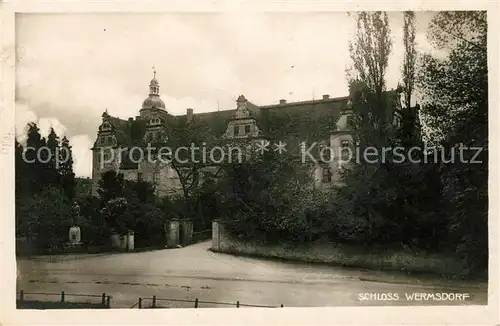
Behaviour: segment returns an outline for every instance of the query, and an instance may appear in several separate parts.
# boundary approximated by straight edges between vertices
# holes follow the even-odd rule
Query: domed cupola
[[[149,85],[149,89],[150,89],[148,98],[145,99],[142,105],[142,109],[165,109],[165,105],[163,101],[160,99],[159,94],[159,83],[157,79],[156,78],[156,71],[154,71],[154,76]]]

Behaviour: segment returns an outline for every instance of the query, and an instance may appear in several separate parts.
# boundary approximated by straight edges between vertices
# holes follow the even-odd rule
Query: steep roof
[[[117,117],[109,116],[109,122],[112,124],[113,128],[113,133],[117,139],[118,144],[129,144],[131,140],[130,137],[130,132],[128,132],[129,121],[118,118]]]
[[[338,97],[340,98],[325,99],[260,106],[247,102],[251,117],[255,118],[258,126],[266,137],[289,141],[309,141],[324,140],[329,134],[335,130],[335,124],[342,109],[346,107],[347,97]],[[110,116],[109,119],[113,126],[113,132],[116,136],[119,144],[123,146],[138,146],[143,145],[142,140],[147,128],[146,121],[139,119],[124,120]],[[213,137],[220,138],[224,133],[229,123],[234,117],[236,109],[198,113],[194,113],[192,118],[194,123],[207,128]],[[172,115],[164,111],[160,115],[164,125],[169,129],[175,125],[183,125],[186,121],[188,115]]]

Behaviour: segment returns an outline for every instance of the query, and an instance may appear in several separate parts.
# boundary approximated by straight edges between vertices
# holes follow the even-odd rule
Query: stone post
[[[134,232],[130,230],[129,229],[127,236],[127,250],[129,251],[133,251],[134,249]]]
[[[119,235],[120,243],[120,249],[123,250],[127,250],[127,242],[128,238],[127,234],[121,234],[123,235]]]
[[[214,251],[219,251],[220,249],[220,224],[218,221],[214,220],[212,223],[212,248],[210,248]]]
[[[111,239],[111,245],[113,249],[119,249],[120,247],[120,235],[118,233],[114,232],[113,232],[110,237]]]
[[[170,248],[174,248],[180,245],[179,233],[180,229],[180,224],[179,220],[174,219],[167,222],[166,232],[167,240],[167,247]]]

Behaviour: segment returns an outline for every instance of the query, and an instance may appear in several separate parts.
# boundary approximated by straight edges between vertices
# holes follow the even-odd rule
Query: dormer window
[[[111,130],[111,124],[108,122],[104,122],[102,125],[102,131],[107,131]]]
[[[161,122],[159,118],[153,118],[150,120],[150,124],[153,125],[157,125],[161,123],[159,122]]]

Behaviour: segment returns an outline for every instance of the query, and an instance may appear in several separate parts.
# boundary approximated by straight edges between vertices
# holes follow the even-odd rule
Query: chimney
[[[187,122],[191,122],[193,117],[193,110],[192,108],[188,108],[187,111],[186,116]]]
[[[128,120],[129,122],[133,122],[134,119],[131,117],[129,117]]]
[[[135,119],[137,121],[141,119],[141,117],[140,116],[136,116]]]
[[[286,104],[286,100],[284,99],[280,99],[279,104]]]
[[[322,96],[323,100],[327,100],[331,97],[327,94],[326,94]]]

